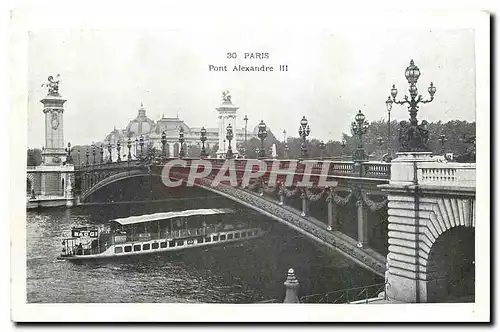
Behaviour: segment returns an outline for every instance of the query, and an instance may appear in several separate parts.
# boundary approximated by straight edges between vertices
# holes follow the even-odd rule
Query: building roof
[[[219,209],[199,209],[191,210],[177,211],[165,212],[145,215],[126,217],[128,218],[121,218],[110,220],[118,223],[122,225],[127,225],[147,222],[151,222],[181,217],[187,217],[197,215],[210,215],[225,214],[234,212],[232,209],[223,208]]]

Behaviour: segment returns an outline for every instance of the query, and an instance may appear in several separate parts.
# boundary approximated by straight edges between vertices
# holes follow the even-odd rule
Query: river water
[[[261,238],[226,247],[198,248],[152,256],[142,255],[116,261],[108,260],[85,263],[74,263],[55,259],[61,252],[63,238],[68,236],[71,227],[81,225],[100,225],[113,218],[164,211],[225,206],[233,207],[246,216],[251,211],[224,199],[209,198],[173,202],[116,204],[47,209],[27,212],[27,302],[32,303],[74,302],[78,303],[99,302],[128,302],[147,303],[158,302],[177,303],[181,302],[200,303],[252,303],[272,299],[283,300],[285,291],[283,285],[288,268],[293,267],[300,284],[299,296],[384,282],[381,278],[364,269],[337,253],[325,250],[301,234],[264,216],[253,213],[252,217],[270,226],[270,232]]]

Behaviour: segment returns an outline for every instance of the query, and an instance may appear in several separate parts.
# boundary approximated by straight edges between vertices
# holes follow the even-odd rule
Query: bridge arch
[[[340,235],[327,230],[325,226],[312,223],[306,218],[299,213],[294,212],[280,205],[279,202],[274,202],[242,188],[237,188],[222,184],[213,187],[211,179],[204,178],[198,183],[193,184],[197,187],[210,191],[256,211],[288,226],[305,235],[313,240],[339,252],[343,255],[378,275],[382,276],[384,272],[385,264],[383,257],[366,252],[358,248],[354,239],[346,240],[345,236]],[[85,202],[92,194],[114,183],[128,178],[149,176],[153,176],[157,177],[161,175],[156,172],[150,172],[146,169],[141,170],[136,170],[114,174],[97,183],[81,196],[81,202]],[[183,174],[175,174],[170,171],[170,177],[173,181],[186,178]]]
[[[457,294],[450,286],[458,280],[451,274],[450,267],[454,266],[460,270],[465,269],[470,269],[470,262],[474,261],[475,200],[471,194],[453,196],[433,195],[430,191],[421,197],[398,195],[390,196],[389,207],[389,232],[388,277],[388,295],[390,299],[406,302],[441,302],[452,297],[469,296],[474,294]],[[463,257],[457,256],[458,250]]]
[[[427,298],[427,302],[445,302],[450,301],[473,302],[475,285],[475,261],[474,250],[475,242],[474,240],[475,232],[473,227],[457,226],[447,230],[438,237],[430,251],[426,266],[427,283],[426,288]]]
[[[128,179],[138,177],[150,176],[153,175],[146,171],[140,170],[133,170],[131,171],[118,173],[105,178],[99,181],[97,178],[98,174],[94,174],[90,176],[90,188],[81,195],[80,200],[82,202],[86,202],[88,198],[97,192],[114,183]],[[158,176],[157,174],[153,176]]]

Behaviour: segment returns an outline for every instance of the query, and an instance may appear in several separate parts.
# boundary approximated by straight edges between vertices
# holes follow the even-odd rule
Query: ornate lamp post
[[[117,148],[117,162],[121,162],[121,143],[119,139],[116,144]]]
[[[261,144],[258,155],[259,158],[265,158],[264,140],[267,136],[267,129],[266,125],[262,119],[258,126],[258,138],[261,140]]]
[[[288,149],[289,151],[286,137],[287,132],[285,128],[283,131],[283,136],[284,152],[284,158],[287,159],[288,159]]]
[[[162,152],[162,157],[165,158],[166,158],[166,141],[167,143],[166,135],[165,131],[163,131],[161,136]]]
[[[200,139],[202,143],[202,148],[200,153],[200,157],[203,158],[207,157],[207,155],[205,147],[205,141],[207,140],[206,133],[207,132],[205,128],[203,126],[200,131]]]
[[[80,163],[80,149],[78,149],[77,152],[77,157],[78,157],[77,161],[79,166],[81,166]]]
[[[366,161],[368,160],[365,152],[363,146],[363,142],[362,137],[367,133],[368,129],[368,123],[365,118],[364,114],[359,110],[355,117],[355,121],[352,122],[351,127],[352,131],[354,135],[358,136],[358,146],[353,156],[353,161],[357,162]]]
[[[143,155],[143,154],[144,138],[142,134],[141,135],[139,138],[140,153],[141,159]]]
[[[247,143],[247,126],[248,118],[246,114],[243,120],[245,121],[245,125],[244,142],[245,142],[244,149],[244,154],[243,152],[244,157],[246,157]]]
[[[108,163],[112,163],[112,153],[111,155],[112,150],[112,146],[110,141],[108,141],[108,147],[107,145],[109,155],[108,162]]]
[[[95,164],[96,147],[95,145],[94,145],[92,145],[92,150],[93,160],[93,164]]]
[[[325,145],[324,141],[322,141],[319,143],[320,153],[320,160],[323,160],[324,158],[324,153]]]
[[[132,158],[131,151],[132,141],[131,143],[131,139],[129,136],[127,143],[128,153],[127,160],[131,160]]]
[[[420,71],[412,59],[409,66],[405,69],[405,76],[409,84],[410,99],[407,95],[404,96],[404,100],[397,101],[396,98],[398,91],[393,83],[391,91],[392,101],[399,105],[408,104],[408,109],[410,117],[409,122],[403,120],[400,124],[401,128],[400,127],[399,139],[401,143],[400,152],[408,152],[429,151],[428,145],[429,135],[428,131],[426,127],[427,121],[424,120],[419,126],[417,116],[420,102],[424,104],[433,101],[436,88],[431,81],[431,83],[427,90],[430,96],[430,99],[424,100],[421,95],[418,94],[418,90],[416,84],[420,75]]]
[[[89,158],[90,152],[89,154],[89,150],[87,147],[86,154],[86,165],[89,165]]]
[[[438,139],[438,140],[441,145],[441,153],[444,154],[445,152],[444,145],[447,140],[445,135],[443,134],[441,134]]]
[[[346,142],[345,139],[342,139],[341,145],[342,149],[342,152],[341,161],[343,161],[345,153]]]
[[[229,124],[226,129],[226,138],[228,141],[229,142],[227,151],[226,158],[229,159],[233,158],[233,154],[231,144],[231,142],[234,136],[233,134],[233,130],[231,124]]]
[[[101,157],[100,158],[100,163],[104,163],[104,156],[103,158],[104,152],[104,144],[100,144],[102,145],[99,147]]]
[[[185,157],[184,145],[183,145],[185,140],[184,135],[184,130],[182,126],[179,131],[179,140],[180,144],[179,157],[181,158]]]
[[[304,115],[302,119],[300,122],[300,126],[298,132],[299,132],[299,136],[303,139],[303,141],[301,145],[301,152],[302,158],[306,158],[308,154],[306,139],[308,135],[309,137],[310,131],[310,126],[308,125],[308,121]]]
[[[386,103],[386,107],[388,114],[388,127],[387,146],[387,155],[390,159],[391,157],[391,113],[393,102],[391,99],[391,96],[389,96],[385,103]]]

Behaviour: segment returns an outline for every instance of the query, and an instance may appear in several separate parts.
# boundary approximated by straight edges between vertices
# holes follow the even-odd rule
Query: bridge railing
[[[424,162],[417,165],[417,177],[418,183],[422,185],[449,186],[472,187],[476,186],[476,163],[446,163]]]
[[[368,302],[368,300],[379,296],[377,295],[385,290],[385,283],[380,283],[361,287],[352,288],[333,291],[331,292],[307,295],[300,298],[300,303],[328,303],[332,304],[339,303],[351,303],[353,302],[360,303],[364,301]]]

